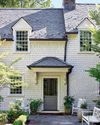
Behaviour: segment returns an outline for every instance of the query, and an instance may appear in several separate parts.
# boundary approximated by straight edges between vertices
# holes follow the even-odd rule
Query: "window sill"
[[[24,97],[24,95],[22,94],[9,94],[8,97]]]
[[[80,52],[82,51],[78,52],[78,54],[95,54],[95,52],[86,52],[88,51]]]
[[[18,52],[16,51],[12,53],[17,54],[30,54],[32,52],[29,51],[25,52],[21,51],[23,52]]]

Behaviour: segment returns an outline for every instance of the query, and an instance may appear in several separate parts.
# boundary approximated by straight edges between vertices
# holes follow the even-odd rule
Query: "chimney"
[[[70,11],[75,9],[75,0],[63,0],[63,3],[64,9]]]

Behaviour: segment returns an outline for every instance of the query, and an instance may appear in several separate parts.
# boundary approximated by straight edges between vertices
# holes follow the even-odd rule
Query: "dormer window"
[[[91,42],[92,44],[91,32],[90,31],[80,30],[80,51],[91,51]]]
[[[28,31],[16,31],[16,51],[18,51],[25,52],[29,50],[28,41],[29,41],[28,36]]]
[[[14,47],[14,52],[23,52],[21,53],[26,52],[30,52],[30,43],[29,38],[31,34],[32,30],[32,28],[24,18],[20,18],[22,19],[19,19],[17,23],[15,25],[14,24],[12,28],[13,30],[13,35],[14,45],[13,43]]]

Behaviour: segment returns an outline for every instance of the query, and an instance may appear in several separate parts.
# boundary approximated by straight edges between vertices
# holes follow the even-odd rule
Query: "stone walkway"
[[[72,116],[62,115],[32,115],[34,116],[30,116],[30,121],[29,125],[81,125],[81,124],[78,120],[76,116]]]

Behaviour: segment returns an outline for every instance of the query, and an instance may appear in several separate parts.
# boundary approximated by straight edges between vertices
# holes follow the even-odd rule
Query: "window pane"
[[[10,89],[10,94],[22,94],[22,84],[21,86],[22,77],[12,77],[14,78],[10,78],[12,79],[12,83]]]
[[[91,51],[91,40],[92,42],[91,37],[91,32],[87,31],[80,31],[80,51]]]
[[[16,31],[16,51],[28,51],[28,31]]]

